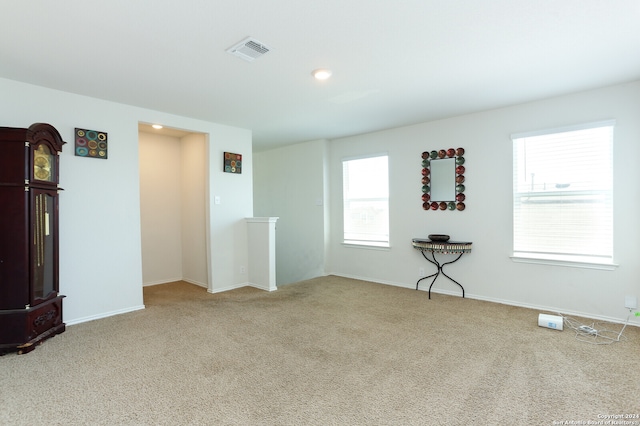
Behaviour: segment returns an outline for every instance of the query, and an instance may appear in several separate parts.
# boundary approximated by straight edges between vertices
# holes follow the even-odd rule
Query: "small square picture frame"
[[[79,128],[75,128],[74,136],[75,146],[75,155],[82,157],[102,159],[108,159],[108,136],[107,132]]]
[[[240,154],[228,152],[224,152],[223,165],[223,170],[225,173],[242,174],[242,155]]]

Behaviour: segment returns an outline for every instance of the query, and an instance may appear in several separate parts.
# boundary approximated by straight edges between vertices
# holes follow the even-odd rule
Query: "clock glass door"
[[[57,283],[58,273],[56,265],[57,251],[56,246],[57,232],[55,219],[58,211],[57,200],[57,192],[31,188],[31,197],[33,213],[32,234],[31,240],[33,245],[32,259],[31,302],[35,305],[56,294],[58,287]]]
[[[50,149],[47,145],[40,144],[37,149],[34,149],[33,154],[33,171],[34,179],[37,180],[47,182],[53,182],[56,175],[55,164],[55,158]]]

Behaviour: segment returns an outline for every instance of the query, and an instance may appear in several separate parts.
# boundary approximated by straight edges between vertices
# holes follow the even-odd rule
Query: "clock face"
[[[50,151],[48,147],[44,145],[40,145],[37,150],[34,150],[34,157],[33,161],[34,173],[34,178],[38,180],[52,182],[53,180],[53,172],[54,158]]]

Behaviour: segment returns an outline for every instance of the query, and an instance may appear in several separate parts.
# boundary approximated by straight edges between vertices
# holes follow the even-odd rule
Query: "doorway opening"
[[[207,262],[206,225],[207,149],[207,134],[170,128],[157,130],[144,123],[139,123],[140,214],[141,224],[143,287],[179,281],[185,281],[205,288],[209,285]]]

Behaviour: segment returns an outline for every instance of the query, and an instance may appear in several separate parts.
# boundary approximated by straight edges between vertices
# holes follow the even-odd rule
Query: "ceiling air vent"
[[[227,50],[227,52],[244,60],[251,62],[269,52],[271,48],[269,48],[260,42],[250,37],[237,44]]]

